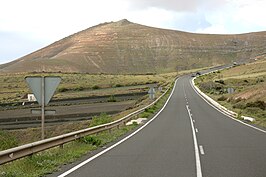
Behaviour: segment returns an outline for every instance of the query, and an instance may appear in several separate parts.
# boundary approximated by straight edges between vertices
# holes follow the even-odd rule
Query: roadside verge
[[[247,126],[255,129],[261,132],[266,133],[266,131],[254,126],[244,122],[242,120],[246,121],[251,122],[252,122],[256,119],[250,117],[242,116],[241,115],[241,119],[243,120],[238,119],[238,114],[228,109],[221,105],[210,97],[204,93],[196,86],[194,80],[198,77],[194,77],[191,81],[191,83],[190,83],[192,87],[199,96],[204,100],[211,106],[220,112],[228,117],[232,118],[232,119],[241,123]],[[207,74],[209,74],[208,72]]]

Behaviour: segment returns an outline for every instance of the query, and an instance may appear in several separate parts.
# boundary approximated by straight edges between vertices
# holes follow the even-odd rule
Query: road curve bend
[[[199,177],[203,176],[210,177],[266,177],[266,134],[244,125],[229,118],[206,103],[195,91],[190,83],[191,77],[185,76],[177,80],[176,84],[168,103],[155,119],[149,122],[144,128],[120,143],[104,152],[88,158],[94,158],[91,160],[86,160],[72,167],[68,167],[63,171],[50,175],[63,177],[64,176],[83,177],[87,176],[98,177]]]

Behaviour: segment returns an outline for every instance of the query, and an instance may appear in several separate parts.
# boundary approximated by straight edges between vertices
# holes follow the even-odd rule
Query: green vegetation
[[[99,89],[101,88],[97,85],[95,85],[91,88],[95,90],[97,89]]]
[[[0,130],[0,151],[3,150],[11,148],[18,146],[18,141],[15,137],[11,135],[7,132],[2,130]]]
[[[0,177],[36,177],[45,175],[50,173],[59,169],[62,164],[70,163],[74,161],[78,158],[84,155],[89,153],[89,152],[105,145],[108,143],[113,141],[127,132],[133,130],[137,125],[132,125],[130,126],[125,126],[119,129],[114,129],[110,134],[108,131],[102,132],[97,135],[90,135],[70,143],[64,145],[64,148],[57,147],[43,152],[39,153],[33,155],[10,163],[0,166]]]
[[[106,101],[111,102],[116,102],[117,101],[114,95],[111,95],[109,99]]]
[[[254,117],[256,119],[255,124],[266,127],[266,77],[266,59],[257,61],[257,62],[239,66],[228,69],[210,74],[202,76],[195,80],[196,85],[204,92],[224,106],[233,111],[239,114],[238,118],[241,118],[242,114],[244,116]],[[228,93],[228,88],[233,88],[234,93]]]
[[[113,120],[111,116],[110,116],[105,113],[103,113],[99,116],[94,116],[90,122],[90,127],[93,127],[99,125],[109,123],[113,121],[111,120]]]
[[[23,158],[10,163],[5,164],[0,167],[0,177],[6,177],[10,176],[15,177],[26,177],[30,176],[33,177],[42,176],[50,173],[59,169],[62,164],[70,163],[74,161],[78,158],[100,147],[102,147],[120,137],[126,133],[133,130],[139,125],[134,124],[130,126],[122,126],[118,129],[112,129],[112,131],[105,131],[94,135],[90,135],[79,139],[73,142],[65,144],[63,148],[58,147],[41,152],[28,157]],[[100,116],[94,117],[90,123],[90,127],[110,122],[114,120],[113,118],[105,114],[101,114]],[[156,113],[163,105],[167,99],[171,91],[171,88],[165,96],[160,99],[157,103],[150,108],[144,110],[151,115]],[[140,114],[139,117],[143,117]]]
[[[176,73],[165,74],[155,75],[108,75],[98,74],[100,75],[65,73],[29,73],[27,74],[0,74],[0,103],[13,103],[25,101],[26,94],[31,92],[28,87],[26,83],[24,78],[27,76],[38,76],[42,75],[49,76],[49,75],[58,76],[62,77],[62,81],[59,86],[54,96],[54,99],[62,99],[69,98],[86,97],[93,96],[110,95],[130,93],[139,92],[145,90],[147,86],[144,84],[157,83],[161,85],[166,85],[171,82],[176,75]]]
[[[148,108],[146,108],[144,112],[139,115],[139,117],[144,118],[149,118],[159,111],[165,103],[169,96],[173,87],[173,84],[170,89],[168,91],[165,96],[164,96],[156,103],[152,106]]]

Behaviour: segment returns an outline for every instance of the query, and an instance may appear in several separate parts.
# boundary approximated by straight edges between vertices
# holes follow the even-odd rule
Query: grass
[[[257,120],[254,123],[263,127],[266,127],[266,64],[266,59],[252,63],[235,67],[221,71],[206,75],[200,77],[195,80],[195,83],[200,89],[222,105],[235,112],[239,114],[238,118],[241,118],[241,115],[253,117]],[[234,88],[235,92],[232,94],[227,93],[227,88]]]
[[[73,162],[80,157],[100,147],[102,147],[111,142],[116,140],[123,135],[132,130],[136,128],[138,125],[134,124],[130,126],[121,126],[120,129],[114,129],[110,132],[106,131],[93,135],[89,135],[73,142],[68,143],[64,145],[64,148],[57,147],[35,154],[31,156],[20,159],[10,163],[5,164],[0,167],[0,177],[33,177],[42,176],[53,172],[59,170],[61,165]],[[144,111],[149,114],[149,118],[157,112],[164,104],[170,94],[171,90],[170,88],[166,95],[159,100],[156,104],[149,108]],[[90,123],[90,127],[110,122],[114,119],[106,114],[101,114],[100,116],[94,117]],[[139,117],[143,117],[140,114]]]
[[[8,132],[0,130],[0,151],[3,150],[11,148],[18,146],[18,142],[17,138],[8,133]]]
[[[103,113],[99,116],[94,116],[90,122],[89,127],[93,127],[99,125],[109,123],[113,121],[111,120],[113,120],[111,116],[110,116],[105,113]]]
[[[165,96],[164,96],[156,103],[152,106],[148,108],[146,108],[144,112],[139,115],[140,118],[149,118],[151,117],[161,109],[165,103],[169,96],[173,87],[173,84],[170,89],[168,91]]]
[[[97,135],[90,135],[65,145],[64,144],[64,148],[57,147],[43,152],[38,153],[28,157],[0,166],[0,177],[36,177],[45,175],[55,171],[59,170],[62,164],[70,163],[74,161],[78,158],[86,154],[115,140],[129,131],[133,130],[137,125],[132,125],[130,126],[125,126],[119,129],[115,129],[109,133],[108,131],[102,132]]]
[[[56,76],[61,76],[62,80],[54,96],[55,99],[71,98],[80,97],[80,93],[82,93],[82,96],[102,95],[108,87],[110,90],[107,91],[109,95],[113,95],[123,90],[127,93],[132,92],[131,88],[123,88],[129,86],[141,86],[134,88],[135,92],[147,84],[158,83],[161,85],[166,85],[171,82],[177,73],[173,73],[156,75],[106,75],[102,74],[94,75],[89,74],[59,73],[25,73],[23,74],[0,74],[0,103],[9,103],[23,101],[22,97],[23,98],[26,94],[31,92],[28,87],[24,79],[27,76],[38,76],[42,75],[49,76],[49,75]]]

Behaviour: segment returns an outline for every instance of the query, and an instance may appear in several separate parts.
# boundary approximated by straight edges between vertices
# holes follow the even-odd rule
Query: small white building
[[[29,94],[27,95],[28,101],[37,101],[34,95],[35,94]]]

